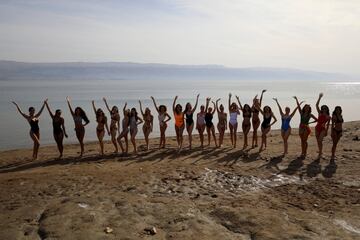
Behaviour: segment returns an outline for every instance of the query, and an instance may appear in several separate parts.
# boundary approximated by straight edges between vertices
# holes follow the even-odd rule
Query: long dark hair
[[[250,104],[245,104],[243,108],[244,112],[245,112],[249,114],[249,117],[253,116],[252,115],[252,111],[250,106],[248,105]]]
[[[176,114],[180,114],[182,111],[182,106],[179,104],[178,103],[175,107],[175,112]],[[180,110],[177,109],[180,108]]]
[[[328,106],[326,105],[322,105],[321,107],[321,111],[324,112],[329,116],[330,115],[330,111]]]
[[[102,123],[106,123],[106,119],[107,120],[105,115],[103,111],[101,110],[103,109],[98,108],[96,112],[96,120],[99,124],[99,122]],[[102,121],[98,120],[101,118],[99,117],[102,117]]]
[[[192,110],[189,107],[191,106],[191,103],[190,102],[186,103],[185,108],[183,112],[184,112],[184,115],[188,110]],[[188,108],[189,108],[189,109]]]
[[[80,113],[80,115],[79,115],[86,123],[87,124],[90,122],[84,110],[80,107],[76,107],[75,110],[75,114],[77,111],[77,109]]]
[[[305,104],[301,111],[301,115],[304,115],[305,113],[305,108],[308,107],[309,109],[308,115],[309,114],[310,115],[312,110],[310,105],[309,104]]]
[[[130,117],[134,116],[137,121],[138,119],[138,114],[136,110],[136,108],[132,108],[130,112]],[[133,113],[134,111],[134,115]]]
[[[336,116],[337,120],[343,122],[342,111],[342,110],[341,106],[336,106],[332,114]],[[339,114],[337,114],[337,110],[339,110]]]

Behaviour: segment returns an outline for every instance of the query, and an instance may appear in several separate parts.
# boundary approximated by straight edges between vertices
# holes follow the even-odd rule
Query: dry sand
[[[320,162],[316,162],[317,150],[314,134],[310,136],[309,155],[303,162],[297,158],[300,148],[300,141],[295,128],[290,138],[289,155],[282,158],[282,142],[278,131],[271,131],[268,149],[259,154],[257,148],[242,152],[242,136],[240,136],[237,149],[231,149],[227,135],[225,146],[221,148],[207,147],[203,149],[196,148],[176,153],[176,138],[168,138],[168,148],[161,150],[140,151],[138,155],[123,156],[111,154],[113,149],[110,143],[106,144],[107,153],[105,157],[98,157],[98,143],[87,143],[85,156],[81,159],[77,158],[79,147],[75,145],[66,145],[64,159],[58,160],[56,146],[40,147],[39,161],[30,161],[31,149],[0,152],[0,239],[168,239],[360,239],[360,150],[359,141],[352,140],[356,136],[360,136],[360,122],[345,123],[344,135],[339,144],[336,165],[329,163],[331,140],[329,136],[325,139],[325,157]],[[157,232],[154,236],[143,229],[155,227]],[[151,139],[151,148],[157,148],[158,139]],[[108,226],[112,232],[108,234],[104,231]],[[196,135],[194,146],[200,143]]]

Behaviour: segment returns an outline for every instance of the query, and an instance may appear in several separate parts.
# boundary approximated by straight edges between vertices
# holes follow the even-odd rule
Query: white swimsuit
[[[236,126],[234,125],[237,124],[237,117],[238,113],[236,112],[230,112],[230,118],[229,122],[232,126]]]

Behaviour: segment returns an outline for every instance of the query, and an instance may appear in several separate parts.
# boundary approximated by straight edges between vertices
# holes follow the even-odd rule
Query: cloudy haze
[[[49,0],[19,1],[0,0],[0,59],[37,62],[82,61],[118,61],[151,62],[185,64],[218,64],[234,67],[255,67],[259,66],[296,68],[320,71],[360,74],[360,1],[356,0],[270,0],[173,0],[143,0],[97,1],[93,0],[81,1],[53,1]]]

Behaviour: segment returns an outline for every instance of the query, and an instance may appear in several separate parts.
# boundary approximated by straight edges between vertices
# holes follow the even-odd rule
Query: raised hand
[[[277,102],[279,100],[277,98],[273,98],[273,100]]]
[[[236,99],[239,100],[239,96],[236,95]]]
[[[319,96],[319,98],[322,98],[324,94],[322,93],[320,93]]]
[[[261,93],[264,93],[268,90],[265,89],[261,91],[263,92]]]
[[[66,99],[69,103],[71,100],[69,96],[67,96]]]
[[[197,98],[199,98],[200,94],[199,95],[198,93]]]

